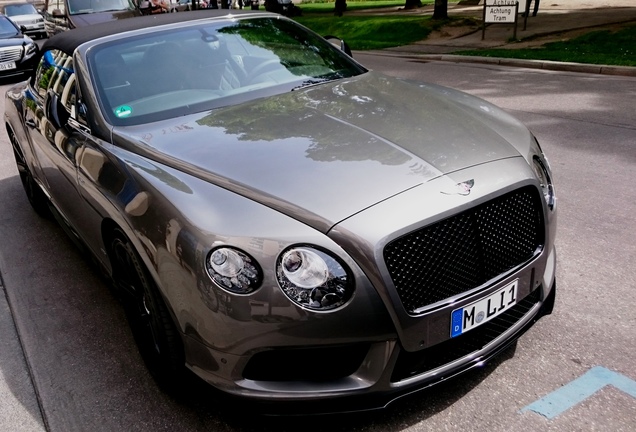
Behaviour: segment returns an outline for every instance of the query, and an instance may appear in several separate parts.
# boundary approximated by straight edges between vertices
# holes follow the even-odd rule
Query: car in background
[[[24,27],[24,33],[30,36],[38,38],[47,36],[45,29],[44,20],[42,16],[31,3],[17,2],[15,3],[5,3],[0,5],[0,12],[8,17],[20,28]]]
[[[143,15],[148,15],[162,13],[174,13],[192,10],[191,0],[164,0],[154,3],[147,0],[143,0],[139,2],[139,9]]]
[[[177,12],[188,11],[192,9],[192,1],[190,0],[169,0],[169,11],[172,12]]]
[[[515,118],[485,100],[431,83],[405,81],[370,71],[345,53],[345,44],[334,44],[286,17],[266,12],[210,10],[187,13],[168,13],[91,26],[56,35],[45,42],[30,80],[8,89],[5,100],[5,124],[26,196],[37,213],[53,216],[109,277],[127,312],[136,341],[153,375],[165,384],[182,384],[184,366],[225,393],[272,404],[302,402],[307,409],[344,411],[382,407],[400,397],[478,367],[500,353],[553,308],[556,289],[556,232],[557,204],[550,166],[535,136]]]
[[[39,51],[38,47],[30,37],[24,34],[22,30],[10,19],[4,15],[0,15],[0,78],[16,76],[31,73],[33,70],[37,60],[36,55]]]
[[[53,35],[70,29],[88,26],[99,23],[139,16],[142,14],[135,4],[130,0],[48,0],[42,12],[44,19],[46,33],[49,37]]]
[[[264,3],[266,11],[281,14],[288,17],[301,16],[302,14],[302,9],[294,4],[293,0],[265,0]]]

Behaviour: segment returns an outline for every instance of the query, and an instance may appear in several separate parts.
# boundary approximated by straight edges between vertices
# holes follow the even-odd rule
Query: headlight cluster
[[[279,286],[290,300],[301,307],[316,311],[329,311],[345,305],[352,297],[354,290],[353,278],[343,264],[326,252],[310,246],[295,246],[284,251],[278,258],[276,266],[276,274]],[[224,246],[212,250],[208,255],[206,261],[207,272],[218,287],[235,294],[249,294],[258,289],[263,280],[263,273],[256,261],[246,253],[231,247]]]
[[[308,246],[296,246],[285,251],[279,258],[277,265],[277,276],[280,287],[290,300],[304,308],[320,311],[332,310],[345,304],[351,297],[353,293],[353,283],[352,278],[341,264],[334,258],[322,251]]]
[[[213,281],[220,287],[231,292],[239,294],[249,294],[258,288],[262,280],[262,273],[258,265],[255,260],[245,253],[235,249],[227,247],[221,247],[211,251],[206,262],[206,268]]]
[[[31,42],[27,44],[25,48],[25,54],[26,56],[30,56],[36,53],[37,51],[37,47],[35,43]]]
[[[538,180],[539,180],[545,201],[549,208],[552,209],[554,208],[555,200],[554,188],[552,182],[549,170],[547,166],[547,161],[537,156],[534,156],[533,161],[533,169]]]

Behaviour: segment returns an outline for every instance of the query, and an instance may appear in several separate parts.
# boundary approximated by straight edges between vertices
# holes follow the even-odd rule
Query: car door
[[[30,97],[25,105],[25,122],[34,153],[39,163],[39,171],[42,182],[46,187],[55,210],[54,214],[74,237],[83,239],[82,243],[95,248],[95,238],[99,216],[86,202],[80,193],[77,174],[78,156],[89,141],[93,140],[87,128],[74,120],[77,116],[77,99],[78,87],[74,70],[72,56],[55,49],[43,53],[34,78],[30,83],[29,91]]]

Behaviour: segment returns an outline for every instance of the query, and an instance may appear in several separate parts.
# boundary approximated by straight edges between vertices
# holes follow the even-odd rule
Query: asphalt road
[[[376,431],[479,430],[632,431],[636,429],[636,396],[629,393],[632,383],[636,386],[636,235],[635,224],[636,134],[636,79],[463,64],[426,63],[356,54],[357,59],[373,69],[403,77],[434,82],[463,90],[498,104],[527,124],[538,138],[549,157],[557,186],[559,212],[557,305],[554,314],[542,320],[500,358],[480,370],[399,401],[382,412],[333,416],[265,418],[251,414],[250,408],[237,401],[228,401],[195,382],[190,394],[175,398],[167,395],[153,382],[136,350],[123,313],[100,276],[53,222],[41,219],[32,212],[23,193],[5,132],[0,133],[0,282],[6,294],[0,296],[0,429],[19,431],[269,431]],[[569,409],[549,419],[541,410],[523,410],[552,391],[564,391],[574,379],[584,391],[594,387],[587,374],[597,365],[619,378],[579,401],[569,393],[551,405]]]

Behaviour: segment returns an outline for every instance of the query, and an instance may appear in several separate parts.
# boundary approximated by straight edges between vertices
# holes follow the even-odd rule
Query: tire
[[[13,147],[13,152],[20,178],[22,184],[28,200],[30,204],[37,214],[44,218],[50,218],[51,216],[48,197],[44,193],[33,177],[25,160],[18,150],[20,147],[12,130],[9,129],[8,132],[11,143]]]
[[[171,390],[177,388],[183,377],[185,360],[181,338],[164,301],[152,278],[131,243],[122,231],[116,229],[112,237],[109,250],[113,269],[113,282],[116,292],[121,294],[133,335],[137,343],[140,352],[150,372],[161,386]]]

